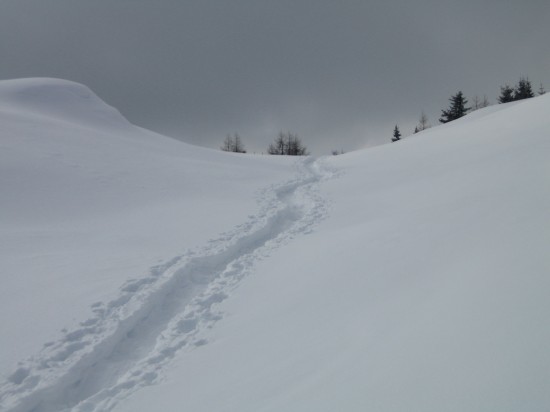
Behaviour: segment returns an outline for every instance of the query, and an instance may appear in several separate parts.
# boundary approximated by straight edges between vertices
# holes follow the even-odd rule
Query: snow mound
[[[127,126],[131,124],[122,116],[118,110],[108,105],[103,101],[87,87],[81,84],[65,80],[49,78],[29,78],[21,79],[0,81],[0,111],[13,111],[49,118],[54,121],[68,122],[82,126],[98,128]]]

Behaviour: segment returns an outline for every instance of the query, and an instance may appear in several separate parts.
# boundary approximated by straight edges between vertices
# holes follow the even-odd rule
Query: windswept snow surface
[[[421,133],[395,144],[319,160],[226,154],[192,147],[132,126],[85,87],[61,80],[30,79],[0,83],[1,297],[0,410],[13,411],[239,411],[509,411],[550,409],[550,329],[548,325],[550,280],[550,165],[550,95],[480,110],[460,120]]]

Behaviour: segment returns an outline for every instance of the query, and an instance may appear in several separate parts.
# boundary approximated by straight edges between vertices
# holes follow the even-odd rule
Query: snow
[[[151,268],[214,242],[224,230],[230,232],[256,211],[260,189],[294,175],[289,161],[282,159],[245,157],[196,148],[132,126],[84,86],[54,79],[25,79],[0,82],[0,123],[2,127],[0,155],[1,214],[0,227],[1,273],[2,277],[0,323],[3,337],[0,355],[0,369],[4,378],[17,367],[16,363],[38,352],[43,344],[58,339],[61,328],[74,329],[93,315],[91,304],[116,299],[126,281],[146,278]]]
[[[196,148],[132,126],[84,86],[51,78],[0,82],[1,301],[0,398],[0,411],[140,411],[163,410],[217,411],[486,411],[547,410],[550,406],[550,330],[548,326],[550,278],[549,162],[550,95],[479,110],[464,118],[387,145],[334,157],[293,159],[223,153]]]

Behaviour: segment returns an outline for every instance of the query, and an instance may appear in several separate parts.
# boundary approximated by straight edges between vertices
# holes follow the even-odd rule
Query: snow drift
[[[227,154],[192,147],[132,126],[85,88],[65,81],[39,79],[0,82],[2,287],[0,325],[2,332],[0,406],[12,411],[139,411],[164,410],[215,411],[486,411],[547,410],[550,406],[549,304],[550,260],[549,119],[550,95],[480,110],[466,117],[395,143],[349,154],[314,160]]]

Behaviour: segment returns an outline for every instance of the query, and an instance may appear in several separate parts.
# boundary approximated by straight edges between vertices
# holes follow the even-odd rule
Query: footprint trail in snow
[[[270,254],[271,250],[289,241],[295,236],[308,233],[327,213],[327,203],[316,193],[319,182],[333,175],[320,160],[308,158],[297,161],[297,178],[284,184],[263,189],[260,196],[260,211],[243,224],[213,240],[200,251],[186,253],[151,269],[149,275],[126,283],[120,290],[118,297],[109,302],[99,302],[91,306],[94,316],[80,323],[80,328],[66,332],[58,341],[47,343],[39,354],[23,362],[0,387],[0,410],[16,412],[49,412],[60,411],[89,412],[110,411],[123,399],[140,388],[155,383],[160,379],[163,368],[179,351],[207,344],[203,332],[224,316],[217,307],[252,269],[255,262]]]

